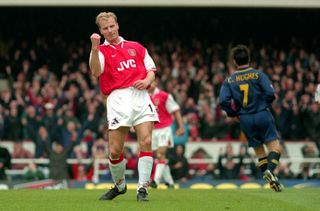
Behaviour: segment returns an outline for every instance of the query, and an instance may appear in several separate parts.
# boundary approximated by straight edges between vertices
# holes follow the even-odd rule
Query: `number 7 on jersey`
[[[249,84],[243,84],[239,85],[241,91],[243,91],[243,105],[245,108],[248,104],[248,96],[249,88]]]

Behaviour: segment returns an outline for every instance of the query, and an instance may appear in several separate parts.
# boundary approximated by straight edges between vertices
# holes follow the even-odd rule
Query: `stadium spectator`
[[[277,167],[274,172],[275,172],[275,176],[276,174],[279,179],[293,179],[295,176],[293,172],[291,171],[290,167],[291,163],[281,162]]]
[[[33,154],[28,150],[23,147],[23,144],[21,140],[17,141],[14,144],[12,155],[11,157],[15,159],[24,159],[22,158],[28,159],[33,158]],[[14,169],[23,169],[28,165],[26,164],[13,164],[12,167]]]
[[[301,150],[304,157],[307,158],[315,158],[320,156],[316,153],[316,150],[314,146],[314,144],[313,144],[309,142],[310,143],[307,143],[303,146]]]
[[[77,117],[76,117],[72,108],[68,108],[68,106],[66,106],[63,110],[63,115],[62,113],[61,117],[63,121],[63,127],[67,127],[67,123],[69,122],[73,122],[76,127],[76,128],[80,128],[81,126],[81,125]]]
[[[104,36],[105,40],[104,44],[100,45],[100,35],[93,33],[90,38],[91,40],[91,52],[89,61],[92,75],[96,77],[100,77],[100,88],[103,95],[108,96],[107,105],[107,114],[109,133],[109,149],[110,147],[109,162],[110,169],[114,182],[115,186],[108,192],[101,197],[100,200],[111,200],[117,196],[126,192],[125,174],[125,163],[123,153],[123,144],[129,131],[129,127],[134,127],[137,134],[140,150],[138,165],[139,179],[137,190],[137,201],[148,201],[147,192],[153,161],[151,146],[151,137],[153,121],[159,121],[155,108],[151,101],[146,89],[149,87],[154,78],[156,67],[152,59],[145,48],[137,42],[127,41],[120,37],[118,32],[119,28],[116,15],[110,12],[102,12],[96,17],[96,22],[102,35]]]
[[[188,121],[189,125],[189,129],[190,139],[192,141],[201,141],[201,139],[199,135],[199,119],[197,115],[198,114],[192,113],[188,113],[187,116]]]
[[[45,179],[45,176],[41,169],[37,166],[38,165],[32,162],[30,162],[26,168],[26,172],[23,177],[25,180],[29,180],[32,181]]]
[[[107,157],[109,153],[108,150],[108,143],[101,138],[100,138],[93,144],[92,151],[92,155],[93,161],[97,160],[98,159],[108,159],[108,157]],[[100,180],[105,180],[110,179],[111,174],[110,176],[109,172],[110,172],[108,164],[104,162],[100,162],[98,168],[99,170],[108,172],[102,175],[99,174],[99,178],[92,178],[93,181],[96,182]],[[95,174],[96,176],[96,172],[93,171],[95,170],[93,164],[94,163],[92,163],[88,171],[90,171],[87,173]]]
[[[38,132],[35,143],[35,158],[46,158],[49,156],[46,153],[45,148],[43,144],[44,143],[49,143],[50,146],[52,143],[48,132],[45,126],[40,126]]]
[[[100,122],[99,115],[103,114],[99,111],[103,108],[99,108],[99,104],[94,100],[87,102],[87,106],[86,107],[87,109],[85,117],[83,120],[83,125],[86,125],[86,129],[90,130],[93,134],[97,134],[98,132]]]
[[[211,163],[207,165],[206,174],[204,176],[212,180],[215,180],[220,178],[219,174],[217,173],[217,169],[218,170],[216,165],[213,163]]]
[[[88,174],[90,167],[91,166],[83,163],[82,164],[82,159],[88,158],[87,157],[87,153],[83,150],[81,145],[75,145],[73,149],[71,154],[71,158],[76,159],[77,159],[77,162],[72,164],[71,167],[71,171],[72,177],[74,180],[81,181],[91,180],[92,175]]]
[[[208,163],[203,163],[199,162],[201,163],[191,164],[189,165],[189,169],[190,169],[192,173],[189,174],[194,177],[198,177],[200,178],[207,174]],[[205,159],[211,159],[211,157],[204,148],[200,148],[196,150],[191,156],[192,159],[200,159],[198,160]]]
[[[236,157],[233,153],[232,146],[228,144],[226,150],[227,148],[226,153],[223,153],[223,149],[222,148],[219,150],[219,154],[217,166],[219,170],[220,174],[220,179],[240,179],[240,169],[243,164],[243,155],[241,155],[239,156],[239,160],[236,164],[234,160]]]
[[[289,137],[287,138],[290,140],[302,140],[306,138],[305,132],[301,118],[301,114],[299,112],[299,106],[296,104],[295,103],[292,107],[291,121]]]
[[[183,115],[189,114],[191,113],[196,115],[197,117],[198,115],[198,110],[195,103],[193,98],[189,98],[185,101],[187,102],[182,102],[185,103],[184,108],[182,112]]]
[[[34,106],[30,105],[29,106],[28,105],[24,111],[23,110],[21,122],[23,127],[23,139],[26,140],[31,140],[34,142],[36,142],[38,131],[39,125],[40,127],[39,117],[36,113],[36,109]]]
[[[212,140],[220,136],[218,135],[220,130],[221,129],[217,123],[214,118],[214,116],[211,110],[208,110],[205,114],[200,120],[200,130],[199,128],[200,135],[203,140]]]
[[[21,122],[19,116],[18,109],[18,105],[16,101],[11,101],[9,110],[9,114],[5,119],[5,125],[6,125],[5,129],[6,133],[5,134],[5,138],[11,140],[16,141],[21,140],[22,136],[21,131],[22,131],[22,127]]]
[[[187,182],[187,181],[189,177],[189,165],[187,160],[185,156],[184,155],[184,149],[182,145],[176,145],[175,148],[175,154],[170,157],[168,157],[169,159],[169,164],[173,178],[176,181],[183,183]]]
[[[11,156],[8,150],[5,148],[1,146],[0,147],[0,180],[6,180],[7,178],[6,171],[5,173],[6,169],[11,169]]]
[[[312,176],[310,170],[310,165],[307,163],[301,163],[300,168],[301,169],[296,178],[299,179],[307,180],[312,179]]]
[[[87,166],[85,164],[81,164],[81,163],[77,165],[74,165],[72,170],[73,174],[73,179],[77,181],[90,181],[91,179],[91,175],[86,172],[88,172],[87,170]]]
[[[320,104],[317,104],[319,103],[313,101],[309,106],[302,111],[303,112],[305,127],[309,138],[316,143],[316,144],[319,150],[320,148],[320,130],[317,128],[320,128]]]
[[[69,174],[67,162],[68,154],[72,151],[73,147],[77,144],[75,139],[70,139],[69,145],[66,147],[63,146],[62,143],[58,142],[57,141],[53,142],[53,148],[51,148],[51,144],[47,142],[43,142],[45,149],[48,155],[49,161],[49,169],[50,173],[49,174],[49,178],[56,180],[62,180],[67,179],[69,178]]]
[[[86,150],[87,154],[86,157],[92,157],[92,147],[94,143],[96,136],[96,134],[91,131],[92,130],[86,129],[83,133],[83,138],[81,139],[81,143],[84,143],[86,146]]]
[[[44,106],[44,113],[42,118],[41,119],[41,125],[43,125],[45,127],[49,134],[51,140],[58,140],[60,139],[59,134],[59,126],[62,125],[61,119],[58,123],[59,118],[57,114],[54,109],[55,109],[55,105],[53,103],[49,102],[46,102]],[[67,142],[63,142],[64,145]]]

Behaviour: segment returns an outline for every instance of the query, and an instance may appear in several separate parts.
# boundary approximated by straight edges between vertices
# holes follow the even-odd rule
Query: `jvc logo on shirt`
[[[131,67],[135,68],[136,67],[135,60],[131,59],[125,61],[121,61],[120,63],[120,67],[117,68],[118,71],[122,71],[126,69],[133,68]]]

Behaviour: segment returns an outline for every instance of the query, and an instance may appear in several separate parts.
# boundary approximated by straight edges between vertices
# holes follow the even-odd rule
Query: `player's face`
[[[100,19],[99,24],[100,28],[100,32],[109,43],[111,43],[115,41],[119,36],[119,31],[118,33],[119,28],[118,24],[113,17],[111,17],[106,19],[104,18]]]

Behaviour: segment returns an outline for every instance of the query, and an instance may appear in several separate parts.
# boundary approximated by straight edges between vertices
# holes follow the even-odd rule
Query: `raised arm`
[[[91,42],[91,51],[90,55],[89,64],[91,70],[91,74],[96,77],[99,77],[101,72],[102,72],[102,67],[100,59],[101,55],[102,55],[100,51],[99,52],[100,38],[101,38],[99,34],[93,33],[90,38]]]

